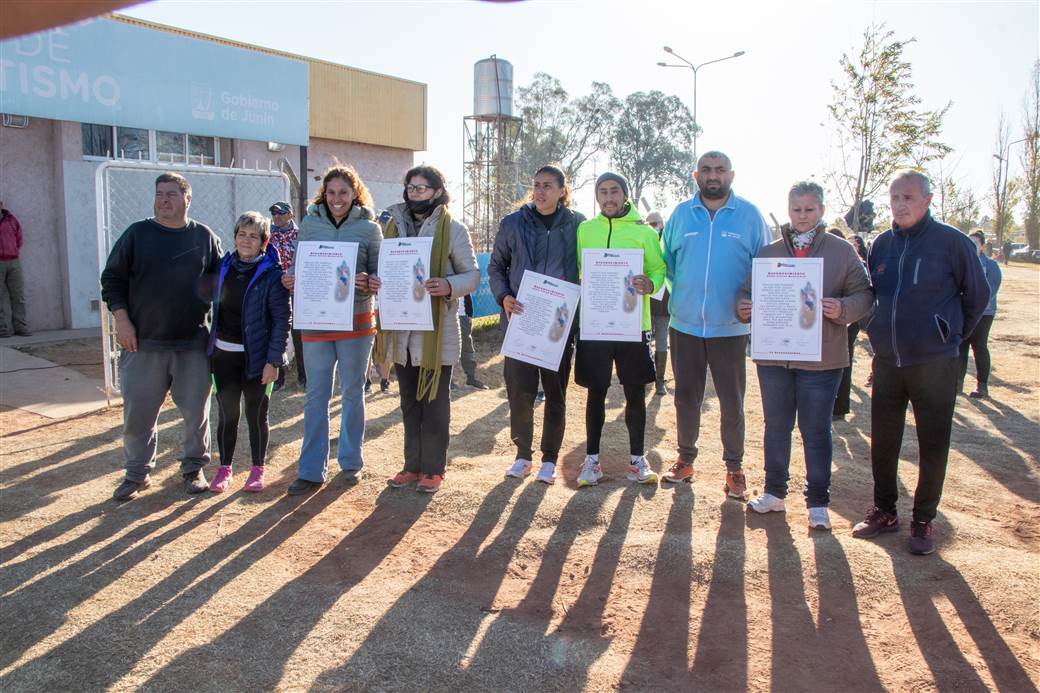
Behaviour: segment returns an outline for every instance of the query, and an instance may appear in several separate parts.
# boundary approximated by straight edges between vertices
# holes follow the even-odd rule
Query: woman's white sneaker
[[[748,507],[752,510],[758,513],[781,512],[786,512],[784,499],[778,498],[768,493],[764,493],[748,502]]]
[[[531,461],[523,459],[516,459],[506,472],[506,477],[521,479],[528,475],[531,471],[532,465]]]
[[[814,507],[808,509],[809,517],[809,526],[816,529],[831,530],[831,525],[827,507]]]
[[[577,481],[578,487],[597,485],[599,480],[603,477],[598,458],[587,454]]]
[[[627,476],[628,481],[635,481],[641,484],[656,484],[658,480],[658,476],[650,467],[644,455],[637,457],[633,457],[629,469]]]
[[[556,467],[555,463],[549,462],[543,462],[536,476],[536,481],[546,484],[552,485],[556,482],[555,467]]]

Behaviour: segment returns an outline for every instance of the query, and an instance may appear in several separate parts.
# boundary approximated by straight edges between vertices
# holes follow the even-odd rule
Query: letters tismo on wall
[[[104,19],[99,19],[0,42],[0,112],[55,119],[194,133],[202,135],[299,144],[307,144],[307,65],[303,62]],[[279,84],[278,95],[273,97],[270,84]]]

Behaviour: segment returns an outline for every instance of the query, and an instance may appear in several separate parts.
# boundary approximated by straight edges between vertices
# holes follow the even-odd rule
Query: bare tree
[[[892,31],[882,24],[868,26],[863,33],[863,44],[857,55],[843,54],[840,61],[843,77],[840,83],[832,83],[833,103],[827,108],[838,135],[841,168],[827,175],[844,206],[853,210],[852,228],[858,228],[861,203],[878,192],[898,168],[914,161],[919,167],[950,152],[950,148],[939,140],[943,119],[950,105],[934,111],[917,109],[922,100],[914,93],[911,64],[903,58],[904,49],[915,39],[897,40]]]
[[[1029,86],[1026,94],[1023,112],[1024,146],[1021,157],[1023,173],[1022,191],[1025,204],[1024,224],[1027,242],[1032,249],[1040,248],[1040,59],[1034,63]]]
[[[538,168],[549,163],[559,165],[571,181],[574,188],[579,188],[587,182],[582,176],[593,155],[604,147],[620,103],[606,83],[594,82],[588,95],[573,100],[557,79],[546,73],[540,72],[535,74],[531,83],[518,89],[518,110],[523,122],[521,137],[520,176],[522,181],[529,181]]]
[[[997,244],[1003,244],[1005,237],[1005,233],[1009,231],[1013,223],[1012,210],[1018,201],[1019,191],[1019,182],[1010,176],[1009,150],[1011,142],[1010,125],[1002,112],[999,119],[995,142],[996,150],[994,157],[996,163],[992,177],[992,195],[991,199],[994,215],[993,220]]]
[[[942,221],[958,228],[967,233],[977,227],[980,211],[980,202],[974,191],[963,183],[958,181],[955,174],[960,160],[951,164],[947,156],[932,162],[928,169],[933,188],[933,198],[932,205],[934,215]]]

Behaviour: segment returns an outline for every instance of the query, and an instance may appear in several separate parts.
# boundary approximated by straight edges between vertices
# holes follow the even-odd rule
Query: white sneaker
[[[577,480],[578,487],[597,485],[603,475],[597,458],[587,455],[583,464]]]
[[[778,498],[768,493],[764,493],[748,502],[748,507],[752,510],[758,513],[779,512],[786,512],[785,503],[784,499]]]
[[[536,481],[546,484],[552,485],[556,482],[555,467],[556,467],[555,463],[549,462],[543,462],[536,476]]]
[[[631,463],[627,477],[628,481],[635,481],[641,484],[656,484],[658,480],[658,476],[649,466],[648,462],[644,456],[634,457]]]
[[[831,524],[829,519],[829,515],[827,507],[814,507],[809,509],[809,524],[810,528],[816,528],[826,530],[831,530]]]
[[[528,475],[531,471],[532,466],[532,462],[521,458],[516,460],[505,473],[506,477],[521,479]]]

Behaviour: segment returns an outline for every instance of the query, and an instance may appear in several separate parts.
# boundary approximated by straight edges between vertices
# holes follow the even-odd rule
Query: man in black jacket
[[[114,494],[115,500],[130,500],[149,485],[157,444],[157,419],[167,393],[171,393],[184,422],[184,449],[180,467],[187,493],[202,493],[208,486],[202,469],[209,461],[209,407],[210,377],[207,353],[209,302],[206,289],[218,269],[221,257],[220,242],[212,230],[186,216],[191,200],[191,184],[180,174],[162,173],[155,181],[154,217],[132,224],[115,243],[101,276],[102,297],[116,320],[117,341],[123,351],[120,358],[120,377],[124,408],[124,432],[125,478]]]
[[[919,446],[919,477],[914,499],[909,551],[918,555],[934,552],[932,529],[945,478],[959,370],[959,347],[983,314],[990,293],[972,241],[956,229],[934,220],[929,213],[931,197],[929,179],[917,171],[898,172],[889,186],[894,228],[881,234],[870,249],[868,264],[876,296],[874,313],[865,326],[875,352],[871,412],[871,452],[875,503],[864,521],[854,526],[853,535],[864,539],[897,530],[898,462],[908,401],[913,407]]]

